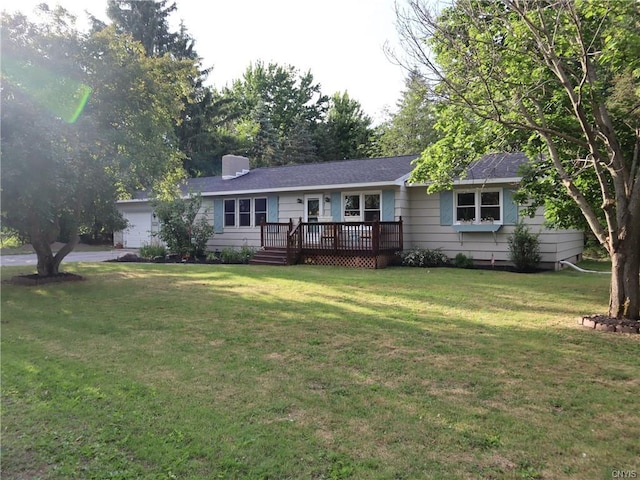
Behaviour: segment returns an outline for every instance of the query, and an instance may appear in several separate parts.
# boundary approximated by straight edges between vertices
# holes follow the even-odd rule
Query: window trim
[[[229,227],[230,228],[235,228],[237,225],[237,208],[238,203],[236,198],[225,198],[223,201],[223,227],[225,228]],[[227,211],[227,202],[233,202],[233,211]],[[233,215],[233,224],[227,223],[227,215]]]
[[[474,189],[453,189],[453,225],[503,225],[504,219],[504,205],[503,188],[497,188],[485,189],[483,188],[478,188]],[[490,207],[498,207],[500,212],[500,220],[483,221],[481,217],[481,208],[482,210],[481,197],[482,193],[499,193],[499,205],[489,206]],[[475,213],[473,221],[462,221],[458,220],[458,194],[473,193],[474,195],[474,205]]]
[[[379,200],[378,217],[379,222],[382,215],[382,190],[375,190],[373,191],[346,191],[342,192],[341,197],[341,216],[344,221],[349,221],[350,218],[357,218],[360,220],[353,220],[356,221],[364,221],[365,215],[365,195],[377,195]],[[359,207],[360,215],[356,217],[351,217],[345,216],[345,196],[359,196],[360,208]],[[377,211],[375,210],[367,210],[370,211]]]
[[[249,228],[253,226],[252,223],[253,204],[252,197],[237,197],[237,215],[236,228]],[[240,211],[240,203],[243,201],[248,201],[249,208],[248,211]],[[248,216],[248,221],[249,219],[248,225],[241,225],[241,216],[243,215]]]
[[[264,196],[254,197],[246,197],[236,197],[224,198],[222,211],[223,219],[223,228],[252,228],[259,227],[260,223],[258,219],[256,219],[256,200],[264,199],[265,205],[265,210],[257,212],[263,215],[267,222],[268,210],[269,206],[268,201],[268,197]],[[249,205],[249,210],[247,211],[240,212],[240,202],[248,199]],[[240,225],[240,221],[241,215],[249,215],[249,225]],[[227,206],[227,202],[234,202],[234,207],[233,212],[226,210]],[[234,223],[227,223],[227,215],[233,215]]]
[[[262,213],[264,217],[265,222],[269,221],[268,220],[268,197],[253,197],[252,206],[253,210],[252,211],[252,218],[254,222],[254,227],[260,226],[260,219],[256,218],[258,213]],[[262,210],[258,211],[256,207],[256,200],[264,200],[265,207],[264,211]]]

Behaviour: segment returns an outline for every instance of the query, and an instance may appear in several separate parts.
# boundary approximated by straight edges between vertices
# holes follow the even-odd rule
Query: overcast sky
[[[320,83],[324,94],[331,95],[338,91],[347,91],[351,97],[360,102],[365,112],[377,122],[381,120],[384,107],[394,109],[404,87],[405,72],[386,57],[383,48],[386,42],[397,45],[395,26],[394,0],[324,0],[320,2],[304,0],[176,0],[178,11],[171,16],[172,26],[176,29],[181,19],[196,42],[196,50],[203,59],[203,67],[214,67],[207,81],[216,88],[220,88],[241,77],[250,63],[259,60],[294,66],[302,73],[310,70],[316,83]],[[78,16],[80,26],[87,10],[99,18],[106,19],[106,0],[50,0],[50,6],[59,4]],[[29,14],[41,0],[22,0],[4,3],[3,9]]]

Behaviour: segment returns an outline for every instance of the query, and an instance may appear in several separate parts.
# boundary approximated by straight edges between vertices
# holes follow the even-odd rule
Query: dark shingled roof
[[[466,175],[461,178],[463,180],[479,180],[516,178],[521,176],[518,173],[519,167],[524,163],[529,162],[525,154],[518,152],[516,153],[496,153],[484,155],[478,161],[471,164],[467,170]]]
[[[307,188],[370,184],[392,184],[411,172],[413,168],[412,162],[416,159],[418,155],[336,161],[330,162],[257,168],[244,175],[224,181],[221,176],[192,178],[187,180],[186,184],[181,187],[184,194],[192,191],[212,194],[230,192],[237,192],[298,190]],[[518,172],[519,166],[529,160],[523,153],[495,153],[484,156],[468,168],[467,174],[462,180],[483,180],[519,177]],[[136,198],[143,199],[147,196],[140,192]]]
[[[410,173],[413,167],[411,163],[418,156],[408,156],[350,160],[330,162],[258,168],[234,179],[224,180],[220,176],[195,178],[188,180],[184,188],[185,192],[190,190],[211,193],[218,193],[244,191],[259,191],[293,189],[308,187],[355,184],[378,183],[391,183]]]

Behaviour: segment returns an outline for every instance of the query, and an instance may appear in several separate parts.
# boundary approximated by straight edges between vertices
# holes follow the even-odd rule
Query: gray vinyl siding
[[[450,258],[454,258],[459,252],[471,257],[478,262],[490,262],[492,255],[496,262],[509,262],[508,239],[515,229],[513,225],[503,225],[495,235],[490,232],[469,232],[461,234],[455,231],[451,225],[442,225],[440,202],[440,194],[428,195],[423,187],[408,188],[407,214],[403,215],[404,249],[415,248],[440,249]],[[582,252],[583,236],[581,232],[573,230],[550,230],[545,228],[541,208],[534,218],[521,217],[533,233],[540,233],[539,239],[543,266],[547,268],[557,268],[560,260],[575,260]]]
[[[207,244],[208,250],[213,251],[229,247],[237,248],[246,245],[256,248],[260,246],[260,227],[223,227],[223,203],[225,198],[267,198],[267,213],[269,221],[288,222],[291,218],[295,225],[304,214],[304,194],[318,194],[322,199],[322,215],[337,221],[342,221],[342,200],[344,193],[381,192],[381,210],[386,207],[385,217],[391,220],[391,211],[395,220],[403,217],[404,249],[415,248],[441,249],[450,259],[462,253],[481,263],[490,261],[492,256],[496,262],[509,262],[508,239],[516,227],[504,224],[495,235],[489,232],[457,233],[451,225],[443,225],[440,194],[427,195],[425,187],[386,186],[381,188],[361,188],[357,189],[298,192],[285,192],[244,195],[204,197],[202,212],[216,231]],[[545,227],[541,208],[534,218],[523,217],[523,221],[528,225],[533,233],[539,233],[542,261],[544,268],[559,268],[559,261],[564,260],[574,261],[579,260],[583,246],[583,234],[574,230],[550,230]],[[117,207],[122,211],[136,212],[152,211],[147,202],[138,204],[121,204]],[[122,232],[115,232],[114,242],[122,238]],[[495,187],[513,188],[509,184]],[[453,210],[453,204],[449,197],[448,203]],[[504,212],[505,222],[508,215]],[[252,206],[252,221],[254,212]]]
[[[252,201],[251,218],[252,224],[254,220],[253,200],[256,198],[267,198],[267,209],[269,208],[267,194],[260,194],[258,195],[249,195],[227,196],[203,199],[203,207],[207,208],[206,218],[214,227],[214,234],[207,243],[207,250],[212,251],[220,250],[231,247],[238,248],[244,245],[256,248],[260,246],[260,227],[234,227],[224,226],[224,200],[229,199],[250,198]],[[237,212],[236,214],[236,223],[237,221]]]

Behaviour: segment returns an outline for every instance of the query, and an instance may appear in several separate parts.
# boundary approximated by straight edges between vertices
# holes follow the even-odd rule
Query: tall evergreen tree
[[[169,31],[168,17],[178,9],[174,1],[167,7],[168,0],[108,0],[107,7],[107,14],[116,27],[117,32],[130,34],[142,44],[148,56],[161,56],[167,53],[177,54],[178,58],[182,58],[188,47],[183,41],[178,41],[180,35]],[[176,52],[177,47],[182,47],[182,52]],[[187,58],[194,59],[193,55]]]
[[[232,118],[228,107],[230,102],[217,96],[205,83],[211,68],[202,68],[201,60],[195,49],[195,41],[182,22],[178,32],[170,31],[168,18],[178,10],[175,3],[168,0],[109,0],[107,13],[118,31],[131,34],[134,38],[142,43],[148,56],[153,57],[167,55],[177,60],[192,60],[198,72],[191,78],[190,88],[184,91],[183,100],[185,107],[175,129],[180,148],[185,156],[185,168],[190,176],[207,176],[219,173],[221,156],[238,148],[238,141],[233,137],[219,128]],[[94,20],[95,25],[101,25]]]
[[[371,129],[372,119],[364,113],[359,102],[351,98],[347,92],[342,93],[338,92],[331,97],[329,109],[325,121],[318,128],[317,140],[319,156],[323,160],[335,160],[365,157],[369,155],[373,130]]]
[[[429,87],[426,81],[416,70],[410,72],[405,82],[405,88],[397,105],[398,109],[388,120],[378,127],[377,152],[383,156],[407,155],[420,153],[428,146],[437,140],[437,133],[434,128],[436,100],[429,93]]]

